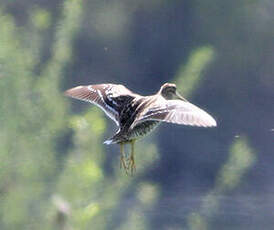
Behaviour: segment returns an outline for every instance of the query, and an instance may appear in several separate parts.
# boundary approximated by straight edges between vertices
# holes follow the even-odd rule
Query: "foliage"
[[[66,16],[61,21],[59,27],[63,29],[58,29],[53,55],[42,74],[37,84],[35,70],[36,58],[35,54],[25,43],[24,39],[19,37],[20,29],[16,27],[12,18],[1,11],[0,29],[1,31],[0,61],[1,69],[1,125],[1,161],[3,164],[1,167],[1,191],[3,199],[1,203],[2,223],[1,229],[31,229],[29,228],[42,229],[47,228],[45,213],[50,205],[49,199],[50,195],[54,189],[56,181],[55,177],[58,172],[58,161],[55,140],[64,128],[66,121],[64,97],[60,94],[59,85],[59,80],[62,70],[69,59],[70,44],[77,24],[77,19],[81,13],[79,3],[77,9],[77,1],[72,1],[72,3],[66,2],[64,6]]]
[[[252,167],[254,163],[256,158],[255,154],[250,147],[246,138],[245,137],[241,137],[232,144],[230,152],[228,158],[226,162],[222,167],[217,175],[215,182],[215,185],[209,193],[204,197],[202,205],[199,212],[190,214],[188,219],[189,229],[202,230],[210,229],[210,223],[220,208],[221,201],[226,194],[230,192],[237,187],[240,183],[245,173]]]
[[[220,211],[236,194],[244,191],[244,186],[248,184],[256,192],[257,187],[249,173],[259,161],[258,151],[265,158],[270,160],[274,137],[265,132],[272,123],[273,106],[273,79],[272,68],[273,54],[269,51],[273,47],[271,14],[266,12],[274,6],[267,1],[258,2],[242,1],[238,3],[205,2],[167,1],[143,1],[129,2],[121,0],[111,2],[98,0],[90,1],[73,0],[67,1],[50,1],[44,4],[22,1],[0,2],[0,221],[0,229],[94,229],[98,230],[117,229],[225,229],[216,221],[220,216]],[[91,83],[106,81],[127,83],[131,85],[153,90],[165,81],[172,81],[177,84],[180,92],[189,99],[205,101],[217,117],[220,125],[217,130],[201,131],[195,128],[193,133],[181,127],[179,135],[174,126],[169,129],[158,129],[155,133],[137,143],[136,152],[137,173],[132,177],[125,175],[119,167],[119,150],[117,146],[102,146],[103,138],[110,133],[107,127],[111,127],[101,110],[95,107],[81,110],[80,102],[70,107],[62,92],[64,88],[87,81]],[[187,196],[199,200],[189,208]],[[164,136],[163,142],[157,143],[159,132]],[[200,97],[194,98],[194,92],[200,92]],[[249,33],[256,33],[254,38],[248,37]],[[232,222],[236,218],[226,213]],[[272,181],[272,174],[264,179]],[[199,187],[198,198],[194,193]],[[166,145],[166,149],[158,148]],[[235,136],[239,132],[244,134]]]
[[[207,66],[208,67],[209,63],[213,61],[215,53],[213,48],[208,46],[204,46],[202,47],[196,48],[191,54],[189,59],[186,65],[181,65],[175,77],[175,81],[178,86],[183,86],[182,89],[183,95],[189,96],[191,93],[192,92],[197,89],[198,85],[202,83],[202,80],[203,72]]]

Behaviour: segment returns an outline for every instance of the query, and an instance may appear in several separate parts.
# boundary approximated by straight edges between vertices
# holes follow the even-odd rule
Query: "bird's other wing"
[[[119,125],[118,116],[118,112],[115,108],[115,103],[112,99],[117,96],[129,94],[133,94],[131,91],[122,85],[110,84],[97,84],[99,85],[94,85],[78,86],[65,91],[65,95],[70,97],[84,101],[89,102],[98,106],[113,120],[114,120],[117,125]]]
[[[141,113],[132,125],[131,128],[132,128],[138,124],[149,120],[153,120],[166,122],[186,125],[206,127],[211,127],[218,126],[214,118],[206,112],[198,107],[194,105],[189,102],[180,100],[164,100],[160,98],[148,108]]]

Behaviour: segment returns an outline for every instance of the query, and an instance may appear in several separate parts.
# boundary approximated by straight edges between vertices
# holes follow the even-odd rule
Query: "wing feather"
[[[106,114],[108,116],[113,120],[114,120],[117,125],[119,125],[119,122],[118,113],[115,109],[115,105],[110,107],[110,103],[114,103],[116,102],[112,99],[114,98],[123,95],[129,95],[127,94],[135,95],[131,91],[122,85],[110,84],[100,84],[98,85],[94,85],[78,86],[65,91],[65,95],[70,97],[84,101],[89,102],[96,105],[102,109]]]
[[[160,97],[151,107],[143,111],[135,121],[133,125],[131,126],[132,128],[138,124],[145,121],[150,120],[154,120],[166,122],[186,125],[206,127],[212,127],[217,126],[215,119],[205,111],[189,102],[180,100],[164,100]]]

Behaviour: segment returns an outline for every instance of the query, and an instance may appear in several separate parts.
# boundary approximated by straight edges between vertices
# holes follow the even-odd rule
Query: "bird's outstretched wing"
[[[179,124],[195,126],[208,127],[213,127],[217,125],[216,121],[213,117],[203,110],[194,105],[189,102],[180,100],[166,100],[160,97],[157,100],[142,112],[141,112],[137,118],[131,126],[131,128],[145,121],[152,120],[160,121]]]
[[[84,101],[89,102],[98,106],[113,120],[114,120],[117,125],[119,125],[118,112],[115,108],[115,103],[114,98],[123,95],[134,94],[134,93],[122,85],[110,84],[97,84],[99,85],[94,85],[78,86],[65,91],[65,95],[74,98]]]

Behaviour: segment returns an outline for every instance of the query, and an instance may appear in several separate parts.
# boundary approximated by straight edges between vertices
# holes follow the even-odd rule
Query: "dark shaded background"
[[[0,2],[0,110],[0,120],[2,124],[0,150],[0,229],[161,229],[166,230],[189,229],[273,229],[274,223],[273,149],[274,145],[274,67],[274,2],[270,0],[254,1],[250,0],[230,1],[128,1],[79,0],[63,1],[38,1],[17,0]],[[102,146],[102,139],[110,136],[115,128],[96,108],[90,109],[89,105],[64,98],[61,91],[74,86],[107,82],[124,84],[132,90],[145,95],[155,93],[164,82],[176,82],[179,91],[192,102],[209,111],[217,119],[218,127],[213,129],[205,129],[164,124],[151,136],[137,143],[137,174],[133,177],[127,177],[119,169],[119,150],[117,146]]]

